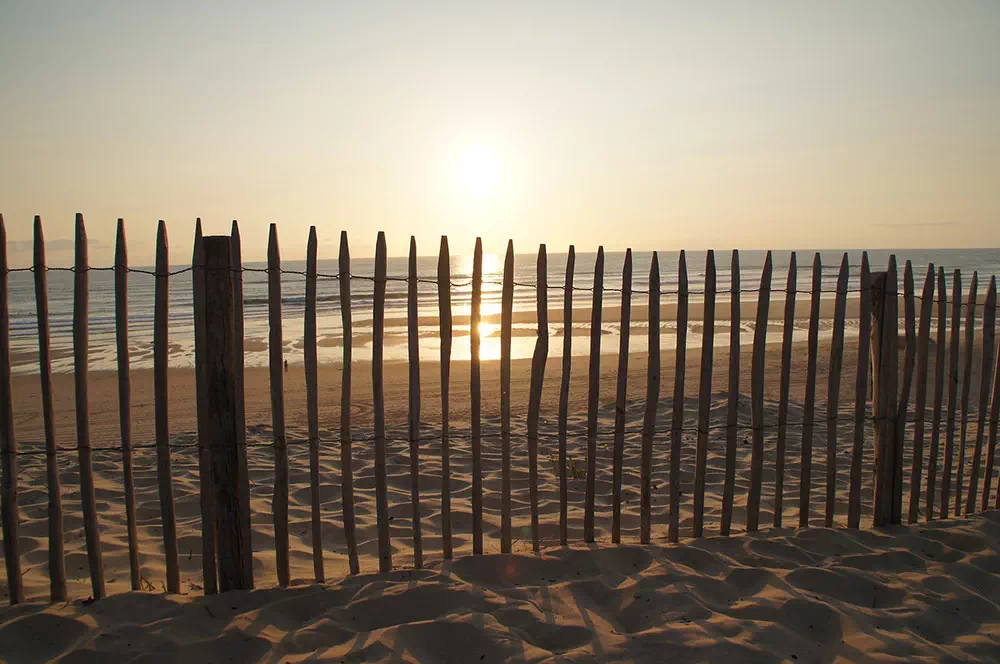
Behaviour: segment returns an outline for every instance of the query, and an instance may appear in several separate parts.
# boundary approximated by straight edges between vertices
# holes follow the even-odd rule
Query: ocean
[[[952,270],[962,270],[964,300],[974,271],[979,273],[979,300],[984,296],[991,276],[1000,273],[1000,249],[869,250],[872,271],[884,270],[891,253],[897,255],[901,292],[904,262],[912,261],[918,295],[929,263],[946,268],[950,293]],[[29,271],[9,274],[12,369],[15,373],[36,373],[38,348],[33,275]],[[114,272],[90,271],[90,369],[115,370]],[[152,367],[154,276],[133,272],[129,276],[129,331],[132,368]],[[54,372],[72,372],[72,337],[73,273],[50,270],[48,280]],[[190,271],[170,278],[170,365],[180,367],[193,365],[192,285]],[[244,276],[247,352],[245,360],[248,366],[267,364],[267,274],[247,271]],[[342,333],[338,280],[319,278],[317,290],[320,363],[340,362]],[[305,278],[287,273],[282,278],[284,353],[290,363],[301,362]],[[405,320],[407,283],[389,280],[386,290],[386,318],[401,323],[387,325],[387,361],[406,359]],[[372,280],[352,279],[352,308],[355,324],[354,354],[357,359],[371,359]],[[453,315],[466,315],[470,311],[472,256],[452,256],[451,265]],[[502,254],[484,254],[482,314],[499,313],[501,305]],[[676,301],[679,251],[659,252],[662,302]],[[548,254],[549,309],[562,307],[566,253]],[[758,288],[766,251],[740,251],[740,289]],[[704,288],[706,251],[686,252],[691,301],[699,301]],[[823,290],[834,291],[844,251],[821,251]],[[728,302],[732,274],[730,252],[716,252],[718,302]],[[577,253],[574,288],[593,288],[595,253]],[[621,289],[624,252],[605,253],[605,289]],[[536,283],[536,255],[516,254],[513,280],[521,285]],[[633,252],[633,290],[646,291],[652,252]],[[421,359],[435,360],[440,356],[436,323],[420,327]],[[797,291],[811,289],[813,251],[797,251]],[[435,284],[419,284],[420,315],[437,316],[438,296]],[[772,289],[785,288],[790,251],[774,251]],[[499,326],[483,325],[483,359],[499,356]],[[520,285],[514,289],[514,311],[535,311],[535,288]],[[453,360],[469,358],[468,326],[455,325]],[[861,250],[847,251],[850,267],[849,295],[856,298],[860,275]],[[514,358],[531,357],[535,339],[529,334],[515,335],[511,351]],[[618,353],[618,324],[606,324],[601,353]],[[374,258],[352,257],[352,274],[371,278],[374,273]],[[422,279],[437,279],[437,257],[418,258],[418,276]],[[662,321],[661,344],[665,352],[673,351],[675,321]],[[396,256],[387,260],[389,276],[406,277],[408,259]],[[575,308],[589,308],[594,293],[580,289],[574,293]],[[320,275],[336,275],[338,267],[336,259],[319,260]],[[589,344],[583,336],[574,338],[573,355],[589,353]],[[644,351],[646,333],[632,335],[631,351]],[[620,292],[604,292],[605,307],[620,306]],[[284,261],[281,266],[288,271],[305,271],[305,261]],[[550,339],[550,356],[560,355],[562,343]],[[589,327],[589,317],[576,316],[574,327]],[[633,305],[646,304],[647,294],[634,293]],[[743,321],[747,343],[751,338],[753,321]],[[700,334],[689,333],[689,346],[700,344]],[[805,335],[804,322],[797,322],[796,336]],[[821,334],[828,334],[832,321],[823,321]],[[265,268],[265,263],[247,263],[244,267]],[[729,344],[726,332],[715,343]],[[809,297],[800,293],[798,308]],[[188,266],[174,265],[172,271]],[[533,329],[534,325],[514,325]]]

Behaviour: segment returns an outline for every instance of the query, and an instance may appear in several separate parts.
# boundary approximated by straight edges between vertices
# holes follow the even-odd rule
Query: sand
[[[69,603],[48,606],[46,498],[43,455],[20,456],[21,561],[28,604],[0,610],[0,656],[10,661],[103,661],[128,659],[166,661],[544,661],[701,661],[735,657],[735,661],[997,660],[1000,610],[994,600],[1000,585],[1000,516],[996,515],[878,531],[845,529],[852,423],[843,421],[838,432],[836,527],[773,531],[775,429],[766,430],[760,533],[744,535],[749,468],[749,430],[739,431],[733,537],[718,538],[725,459],[725,433],[717,430],[710,439],[704,539],[691,540],[698,351],[688,354],[681,482],[681,544],[667,545],[669,442],[666,434],[672,410],[673,348],[664,348],[654,469],[652,546],[639,548],[639,429],[644,403],[646,357],[630,356],[621,547],[610,545],[611,450],[617,357],[603,356],[596,516],[598,545],[587,547],[582,541],[585,452],[586,358],[574,360],[571,395],[569,504],[570,548],[558,547],[558,482],[554,463],[559,361],[550,359],[545,383],[540,450],[541,555],[531,554],[525,430],[529,361],[514,362],[513,500],[514,555],[500,555],[499,364],[487,361],[483,366],[485,556],[471,557],[471,457],[469,451],[468,362],[452,366],[452,502],[455,561],[441,560],[439,366],[423,362],[423,437],[420,468],[425,570],[413,571],[406,422],[406,364],[387,363],[388,474],[394,573],[377,576],[373,447],[356,443],[354,460],[361,575],[348,578],[339,486],[339,366],[323,366],[320,370],[322,535],[328,584],[312,585],[310,501],[302,368],[292,365],[285,378],[290,464],[291,589],[277,589],[270,504],[273,468],[266,370],[248,370],[248,433],[256,591],[202,597],[197,462],[189,446],[174,450],[174,479],[183,595],[166,595],[153,450],[137,449],[135,474],[142,575],[147,592],[130,592],[119,452],[95,451],[96,490],[109,598],[91,603],[74,452],[61,454]],[[115,373],[91,374],[93,445],[118,444]],[[828,345],[821,346],[811,505],[814,525],[822,522],[826,466],[824,418]],[[15,376],[16,427],[22,451],[37,450],[41,436],[36,376]],[[179,446],[195,443],[191,371],[171,371],[171,433]],[[789,429],[784,507],[785,525],[797,523],[801,426]],[[151,373],[137,370],[133,375],[135,439],[152,441]],[[353,416],[358,439],[371,435],[370,364],[357,362]],[[73,446],[72,376],[56,376],[57,437],[61,447]],[[725,423],[728,356],[717,349],[711,423]],[[790,422],[801,422],[806,347],[795,345]],[[846,349],[841,408],[852,414],[857,339]],[[872,466],[870,429],[863,476],[864,528],[870,528]],[[749,349],[744,347],[740,422],[749,423]],[[776,423],[777,380],[767,384],[766,418]],[[778,376],[778,345],[768,350],[767,376]]]

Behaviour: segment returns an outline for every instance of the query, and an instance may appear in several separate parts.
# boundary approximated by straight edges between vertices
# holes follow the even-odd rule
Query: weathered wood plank
[[[438,263],[438,288],[440,339],[441,411],[442,422],[441,445],[441,518],[443,558],[452,559],[452,540],[450,474],[449,388],[450,384],[450,366],[452,339],[450,256],[447,237],[442,235]]]
[[[660,333],[660,273],[657,252],[653,251],[648,282],[648,303],[647,384],[643,422],[642,427],[640,485],[640,542],[647,545],[650,541],[651,527],[653,438],[654,439],[661,378]]]
[[[714,337],[716,282],[716,268],[713,250],[708,250],[706,260],[703,324],[703,340],[701,352],[701,367],[698,412],[698,424],[696,458],[694,501],[693,537],[703,536],[705,489],[708,447],[710,436],[710,423],[712,392],[712,378],[714,358]]]
[[[411,235],[408,262],[408,289],[407,310],[409,383],[408,387],[409,407],[408,430],[410,461],[411,503],[414,565],[418,570],[423,566],[419,475],[420,420],[421,400],[419,345],[419,330],[417,253],[415,237]]]
[[[783,520],[784,474],[786,458],[786,446],[792,354],[792,337],[794,326],[797,280],[797,261],[795,252],[791,252],[789,262],[785,293],[781,364],[779,391],[778,422],[776,445],[776,457],[774,511],[774,528],[782,528]]]
[[[77,445],[79,455],[80,489],[88,562],[94,599],[105,597],[105,584],[102,552],[93,475],[89,423],[88,369],[89,351],[89,272],[87,235],[82,214],[76,214],[76,221],[73,330],[74,372]],[[16,473],[16,463],[12,464],[13,475],[9,473],[4,486],[11,486]],[[13,443],[12,423],[5,428],[8,440]],[[16,510],[16,497],[13,501],[13,509]],[[13,532],[13,538],[16,543],[16,528]],[[6,329],[5,325],[0,325],[0,329]],[[16,547],[13,552],[16,558]],[[9,367],[9,359],[5,364]]]
[[[868,398],[868,382],[870,373],[871,343],[872,281],[867,252],[862,252],[860,280],[860,302],[858,356],[855,391],[854,430],[850,477],[848,520],[848,527],[857,529],[860,525],[861,507],[861,484],[864,453],[864,443],[866,424],[866,413]]]
[[[119,218],[117,228],[115,262],[115,306],[119,415],[123,468],[123,478],[129,560],[130,582],[132,590],[141,590],[141,583],[138,553],[138,537],[136,519],[132,444],[130,358],[128,340],[128,263],[124,221]]]
[[[0,489],[3,542],[9,601],[13,605],[24,601],[24,595],[19,546],[19,515],[17,490],[18,480],[17,446],[14,429],[11,381],[11,358],[9,325],[7,236],[3,218],[0,214],[0,470]],[[77,216],[78,232],[83,218]],[[103,595],[103,576],[100,589]],[[80,248],[78,243],[77,254],[79,259]],[[84,246],[84,260],[87,251]]]
[[[949,347],[948,400],[944,457],[942,472],[940,519],[946,519],[950,513],[951,480],[954,456],[956,415],[958,402],[960,339],[961,321],[961,275],[960,270],[955,270],[953,277],[952,307],[951,320],[952,325],[950,334]]]
[[[897,524],[902,523],[902,503],[904,470],[903,465],[903,452],[905,445],[905,433],[908,416],[908,410],[913,379],[917,340],[916,335],[915,310],[914,300],[915,292],[913,274],[911,261],[907,261],[904,268],[904,321],[906,343],[904,357],[903,382],[896,410],[894,442],[894,451],[895,457],[893,479],[892,523]]]
[[[274,446],[275,475],[272,499],[272,510],[274,527],[277,577],[280,586],[287,586],[290,581],[289,558],[288,511],[288,463],[285,424],[283,378],[283,349],[281,265],[276,223],[270,225],[267,255],[268,270],[269,358],[269,370],[273,442]]]
[[[376,521],[378,541],[379,571],[384,573],[392,570],[387,473],[387,455],[385,417],[383,363],[384,347],[384,322],[387,269],[387,252],[384,232],[379,231],[376,244],[374,278],[372,372],[374,422],[374,451],[376,510]]]
[[[157,456],[157,477],[165,557],[167,593],[180,593],[180,588],[176,527],[168,412],[169,375],[168,370],[169,316],[169,268],[167,232],[165,222],[159,220],[156,244],[154,306],[154,425]]]
[[[819,317],[822,283],[822,272],[820,255],[818,251],[814,256],[812,277],[811,302],[808,335],[807,366],[800,466],[799,528],[809,526],[810,510],[812,457],[812,451],[815,421],[815,404],[818,355],[818,335]]]
[[[631,249],[627,249],[622,272],[619,348],[613,454],[612,543],[620,543],[622,479],[623,474],[625,426],[627,400],[628,362],[631,319],[632,273],[632,258]]]
[[[217,509],[213,485],[209,430],[212,425],[209,421],[208,403],[207,368],[208,359],[205,355],[207,344],[207,306],[204,295],[207,277],[201,221],[198,217],[196,224],[192,264],[192,288],[193,322],[195,341],[196,412],[199,471],[199,502],[201,517],[201,542],[202,550],[203,590],[206,595],[216,594],[218,590],[216,555],[217,525]]]
[[[976,502],[984,436],[987,425],[987,421],[993,364],[995,360],[996,308],[997,293],[996,288],[996,278],[992,277],[983,306],[982,347],[982,364],[980,374],[980,396],[978,410],[978,421],[974,446],[974,452],[969,480],[969,490],[965,505],[965,514],[972,514]]]
[[[218,586],[221,591],[249,589],[245,581],[252,578],[252,560],[245,556],[246,548],[242,541],[243,525],[251,506],[242,499],[241,479],[247,469],[240,469],[234,384],[234,299],[231,238],[226,236],[203,237],[199,260],[204,269],[204,278],[199,281],[201,292],[197,296],[205,306],[204,335],[199,341],[203,344],[205,400],[198,405],[206,410],[209,468],[212,478],[212,499],[217,517],[214,533],[218,539]]]
[[[472,427],[471,435],[472,469],[473,551],[475,555],[483,554],[483,499],[482,466],[481,413],[481,339],[480,333],[482,288],[482,268],[483,254],[481,238],[477,237],[474,250],[470,324],[470,391]]]
[[[871,338],[873,362],[873,407],[875,422],[875,467],[873,513],[873,526],[880,527],[892,524],[893,490],[895,479],[895,442],[897,403],[898,357],[898,280],[895,254],[889,257],[888,271],[873,274],[873,317]]]
[[[931,445],[929,450],[927,484],[925,503],[926,503],[925,520],[929,522],[934,519],[934,511],[937,495],[936,484],[941,422],[943,410],[947,331],[947,296],[945,272],[943,267],[939,267],[937,277],[938,312],[935,357],[935,375],[934,406],[931,431]]]
[[[752,442],[750,476],[750,483],[747,501],[747,532],[754,532],[758,530],[764,456],[764,391],[766,339],[769,315],[770,294],[773,268],[771,251],[767,251],[762,271],[757,306],[754,334],[751,371],[751,394]]]
[[[538,552],[540,548],[538,489],[538,435],[542,393],[549,343],[548,327],[547,280],[547,259],[546,248],[543,243],[539,248],[537,260],[536,295],[537,337],[531,365],[529,403],[527,418],[527,439],[529,470],[529,493],[532,545],[533,551]]]
[[[933,314],[933,302],[935,273],[933,264],[929,264],[921,297],[920,318],[917,344],[915,414],[908,519],[911,524],[918,520],[923,463],[923,445],[925,429],[925,418],[928,375],[928,358],[930,325]]]
[[[241,505],[250,506],[250,498],[246,443],[246,422],[244,378],[245,372],[244,361],[244,299],[241,239],[237,220],[232,221],[230,242],[233,277],[233,317],[234,323],[233,346],[233,394],[236,416],[237,464]],[[249,508],[241,514],[240,531],[240,541],[243,548],[242,559],[250,562],[245,569],[243,586],[246,590],[254,587],[252,555],[251,527],[250,522],[251,517]]]
[[[505,257],[502,290],[501,339],[501,481],[501,553],[510,553],[512,545],[511,532],[511,452],[510,429],[511,410],[510,403],[511,359],[514,255],[512,239],[508,244]]]
[[[679,536],[680,510],[680,463],[684,414],[687,334],[689,295],[688,280],[685,251],[681,250],[678,261],[678,297],[677,308],[674,387],[672,399],[670,471],[670,515],[668,529],[668,541],[677,543]]]
[[[584,541],[590,543],[595,542],[595,515],[596,467],[600,373],[600,354],[601,338],[603,334],[602,323],[603,303],[604,255],[603,246],[599,246],[594,273],[593,300],[591,322],[591,339],[589,365],[587,438],[587,468],[584,525]]]
[[[735,490],[736,472],[736,453],[737,449],[740,369],[740,339],[741,313],[740,309],[741,293],[739,258],[738,250],[733,250],[731,266],[729,376],[727,406],[726,445],[726,459],[722,506],[721,533],[724,537],[730,535]]]
[[[64,554],[64,531],[60,476],[56,442],[51,360],[51,346],[49,322],[47,274],[45,247],[41,218],[37,215],[34,220],[34,277],[36,308],[39,340],[39,370],[41,385],[42,410],[46,452],[46,478],[48,502],[47,518],[48,522],[48,567],[50,582],[50,597],[52,602],[66,601],[66,576]]]
[[[352,329],[351,294],[351,263],[347,232],[342,230],[340,240],[338,266],[343,337],[343,357],[340,422],[341,452],[341,486],[344,534],[348,552],[350,574],[358,574],[360,570],[356,537],[353,483],[353,470],[351,419]]]
[[[317,260],[318,262],[316,226],[310,226],[307,245],[304,324],[304,335],[303,340],[310,464],[310,493],[312,549],[314,578],[317,583],[322,583],[325,579],[322,538],[320,483],[318,379],[317,319]]]
[[[558,416],[558,451],[560,496],[560,541],[563,546],[568,545],[568,488],[567,465],[568,407],[572,360],[573,291],[574,287],[575,249],[574,245],[569,245],[565,273],[564,293],[562,369]]]
[[[834,521],[837,466],[837,448],[840,387],[843,361],[846,303],[849,274],[849,264],[847,252],[843,256],[838,277],[835,299],[834,324],[832,334],[826,410],[827,444],[826,457],[826,508],[824,522],[825,527],[831,527]]]
[[[975,327],[978,286],[978,272],[974,271],[970,285],[966,310],[965,327],[965,351],[963,365],[961,393],[960,420],[960,433],[958,443],[958,460],[956,468],[955,501],[955,516],[961,515],[967,442],[973,357],[975,348]]]

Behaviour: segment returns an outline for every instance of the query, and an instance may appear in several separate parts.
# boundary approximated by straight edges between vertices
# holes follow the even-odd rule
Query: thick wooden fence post
[[[199,499],[201,515],[203,586],[205,595],[218,593],[216,545],[216,507],[213,489],[210,452],[208,444],[210,424],[207,404],[208,392],[206,373],[207,360],[204,356],[207,312],[204,298],[205,276],[205,263],[201,222],[198,218],[196,225],[192,265],[193,313],[195,344],[195,361],[198,453],[199,459]]]
[[[217,538],[218,587],[220,591],[248,589],[247,578],[252,578],[252,560],[245,556],[242,525],[250,508],[243,498],[240,483],[247,470],[239,467],[246,462],[238,453],[237,416],[234,369],[235,354],[234,303],[231,240],[229,236],[202,237],[203,275],[198,285],[205,311],[204,332],[195,342],[203,344],[205,399],[198,402],[199,408],[205,408],[206,448],[208,452],[215,517],[214,532]]]
[[[11,368],[9,331],[7,243],[5,226],[0,215],[0,448],[2,475],[0,482],[2,505],[2,521],[3,541],[9,600],[12,605],[20,602],[24,599],[18,540],[19,514],[17,496],[17,448],[14,436],[11,384]]]
[[[895,256],[890,256],[888,272],[872,273],[872,323],[871,342],[872,346],[873,406],[875,422],[875,442],[874,525],[878,527],[892,524],[893,494],[896,472],[902,472],[895,464],[896,455],[895,448],[897,394],[896,390],[898,365],[898,329],[897,274]]]

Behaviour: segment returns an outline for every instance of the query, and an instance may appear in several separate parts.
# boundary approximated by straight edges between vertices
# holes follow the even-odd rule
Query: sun
[[[475,198],[487,198],[495,195],[500,185],[501,173],[500,161],[496,151],[488,146],[471,146],[462,150],[458,158],[456,166],[456,174],[457,188],[465,195]]]

